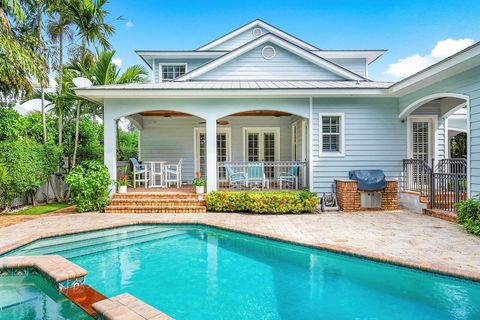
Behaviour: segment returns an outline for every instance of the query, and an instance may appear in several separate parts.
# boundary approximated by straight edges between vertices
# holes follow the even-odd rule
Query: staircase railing
[[[466,159],[455,158],[453,159],[445,159],[439,160],[434,170],[425,161],[417,159],[405,159],[403,162],[403,190],[417,192],[423,197],[428,198],[430,208],[448,211],[455,212],[455,204],[467,198],[467,164]]]
[[[418,192],[423,197],[428,197],[430,193],[431,183],[432,169],[425,161],[418,159],[403,159],[403,190],[406,191]]]

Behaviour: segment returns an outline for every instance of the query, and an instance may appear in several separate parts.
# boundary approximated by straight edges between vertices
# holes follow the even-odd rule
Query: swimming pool
[[[480,319],[480,284],[472,282],[372,261],[201,226],[138,225],[40,240],[13,251],[9,255],[59,254],[88,270],[86,282],[103,294],[111,296],[127,292],[177,319],[422,319]]]

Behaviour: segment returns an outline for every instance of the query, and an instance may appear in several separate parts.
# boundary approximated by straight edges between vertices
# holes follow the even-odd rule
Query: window
[[[344,146],[343,127],[344,127],[342,114],[320,114],[320,151],[321,155],[326,156],[330,155],[333,156],[343,156],[344,150]]]
[[[162,80],[173,80],[185,74],[186,70],[186,65],[184,64],[180,64],[182,65],[163,65],[161,66],[162,74]]]

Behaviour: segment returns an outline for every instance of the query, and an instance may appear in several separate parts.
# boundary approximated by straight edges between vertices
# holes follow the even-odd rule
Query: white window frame
[[[438,115],[412,115],[407,118],[407,158],[411,159],[413,155],[412,144],[413,137],[413,133],[411,129],[413,120],[431,120],[432,129],[431,134],[429,138],[431,142],[430,151],[431,155],[428,164],[431,165],[432,156],[436,164],[438,161]]]
[[[158,64],[159,68],[159,82],[163,82],[164,81],[163,76],[163,66],[185,66],[185,73],[189,72],[188,71],[188,64],[186,63],[160,63]],[[171,81],[175,79],[167,79],[167,81]]]
[[[298,141],[298,124],[299,120],[295,121],[291,124],[291,159],[292,161],[296,161],[299,146]]]
[[[194,172],[196,172],[200,171],[200,155],[199,153],[200,149],[198,145],[198,140],[200,132],[201,133],[206,133],[206,132],[205,128],[199,127],[195,127],[194,130]],[[227,161],[231,161],[231,154],[232,156],[231,147],[231,127],[217,127],[216,131],[217,135],[219,133],[226,133],[227,141]]]
[[[259,140],[259,155],[260,161],[264,161],[262,159],[264,156],[264,145],[262,133],[267,132],[274,132],[276,137],[275,146],[275,161],[279,161],[280,157],[280,127],[243,127],[243,161],[246,162],[247,160],[247,148],[246,150],[247,142],[247,133],[258,133],[261,138]]]
[[[345,113],[319,113],[319,136],[318,134],[319,142],[319,157],[345,157]],[[338,152],[323,152],[323,130],[322,125],[323,121],[322,117],[340,117],[340,128],[339,132],[340,136],[340,147]]]

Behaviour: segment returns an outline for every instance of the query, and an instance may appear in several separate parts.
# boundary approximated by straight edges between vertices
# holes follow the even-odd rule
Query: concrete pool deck
[[[460,225],[431,217],[403,210],[396,212],[331,213],[296,215],[258,215],[227,213],[159,214],[108,214],[92,213],[42,217],[6,227],[0,228],[0,254],[41,238],[46,237],[134,224],[149,223],[175,223],[207,225],[271,238],[349,254],[440,273],[480,281],[480,238],[466,233]]]

